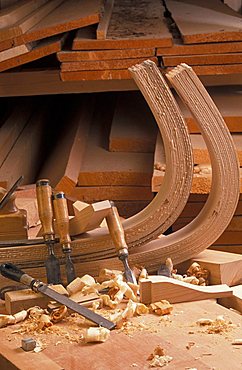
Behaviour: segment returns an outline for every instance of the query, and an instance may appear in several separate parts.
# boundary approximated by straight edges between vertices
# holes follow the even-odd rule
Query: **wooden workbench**
[[[149,362],[147,358],[154,350],[158,344],[165,349],[167,355],[174,359],[167,365],[167,369],[197,369],[201,370],[210,369],[226,370],[230,368],[234,370],[241,369],[242,362],[241,345],[232,345],[232,341],[242,337],[241,325],[241,316],[234,311],[225,308],[217,304],[215,300],[208,300],[189,303],[175,304],[172,315],[160,317],[150,314],[132,319],[128,330],[123,331],[115,330],[111,333],[111,338],[104,343],[98,344],[83,344],[76,340],[83,329],[79,322],[68,336],[68,323],[58,324],[62,331],[62,335],[53,334],[21,335],[15,330],[19,328],[19,324],[0,329],[0,370],[20,369],[25,370],[39,369],[52,370],[58,369],[75,370],[85,369],[92,370],[120,370],[132,368],[143,369],[149,369]],[[201,327],[196,324],[197,320],[203,318],[215,319],[219,315],[224,315],[226,321],[230,320],[236,326],[224,333],[210,334],[206,332],[207,327]],[[22,339],[29,336],[38,339],[46,348],[40,353],[25,352],[20,348]]]

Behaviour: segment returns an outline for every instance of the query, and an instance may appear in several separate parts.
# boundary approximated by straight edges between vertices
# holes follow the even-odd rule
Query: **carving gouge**
[[[0,271],[3,276],[10,279],[21,283],[29,287],[36,292],[40,292],[45,295],[51,298],[51,299],[60,303],[91,321],[110,330],[114,328],[116,324],[112,322],[90,310],[82,306],[63,295],[58,293],[52,289],[42,282],[37,280],[32,277],[28,275],[23,271],[19,269],[14,265],[10,263],[6,263],[1,265],[0,266]]]
[[[56,223],[56,227],[58,232],[63,252],[65,255],[65,264],[66,268],[67,280],[68,284],[75,279],[75,268],[70,256],[71,252],[71,243],[70,245],[71,239],[69,233],[69,218],[66,198],[64,192],[59,192],[54,194],[53,195],[53,204]]]
[[[45,262],[47,277],[47,282],[50,283],[57,284],[61,283],[61,279],[60,266],[59,262],[57,258],[54,254],[53,248],[55,243],[55,235],[53,227],[53,214],[51,198],[52,196],[52,190],[48,180],[43,179],[37,181],[36,186],[36,191],[39,215],[43,230],[43,237],[46,244],[48,248],[49,256]]]
[[[136,278],[135,278],[134,274],[129,266],[128,261],[128,247],[125,238],[124,230],[119,216],[118,211],[113,202],[109,202],[111,203],[111,208],[107,216],[106,215],[106,220],[111,238],[112,238],[113,242],[118,253],[118,257],[122,262],[124,266],[125,271],[124,272],[125,277],[127,281],[132,283],[137,284]]]

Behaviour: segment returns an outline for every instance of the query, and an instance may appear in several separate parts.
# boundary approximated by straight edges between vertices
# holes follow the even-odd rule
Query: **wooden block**
[[[34,292],[30,289],[25,289],[23,290],[13,291],[5,293],[5,302],[6,310],[8,314],[14,314],[22,310],[27,309],[34,306],[38,306],[42,308],[46,308],[50,298],[41,294],[42,293],[36,293]]]
[[[71,295],[69,298],[73,300],[73,301],[81,304],[86,303],[93,303],[94,301],[95,300],[99,298],[99,297],[100,296],[95,293],[91,293],[87,295],[83,295],[83,293],[79,291]]]
[[[31,43],[27,45],[22,45],[10,48],[6,50],[0,52],[0,62],[2,62],[12,58],[15,57],[19,56],[28,52],[32,49]]]
[[[123,152],[154,152],[155,142],[157,134],[157,126],[153,116],[149,108],[142,95],[136,92],[127,92],[119,94],[116,105],[109,137],[109,150],[114,152],[118,151]]]
[[[26,53],[10,59],[0,62],[0,72],[27,63],[55,53],[61,50],[61,46],[65,38],[62,36],[58,36],[42,41],[35,47],[33,49]]]
[[[106,201],[99,202],[88,205],[85,208],[78,211],[77,209],[78,205],[78,202],[75,202],[73,206],[75,210],[75,215],[69,222],[69,229],[70,235],[77,235],[94,229],[100,226],[101,223],[106,216],[109,212],[111,207],[110,203],[107,199]]]
[[[20,209],[24,209],[27,213],[27,220],[28,228],[36,226],[40,223],[38,211],[37,199],[33,198],[17,198],[15,201],[16,206]]]
[[[183,40],[185,44],[227,41],[242,41],[241,15],[231,9],[218,0],[211,3],[209,0],[203,1],[202,3],[198,0],[194,1],[191,3],[183,1],[179,1],[167,0],[166,4],[168,9],[172,13],[172,17],[176,24],[181,34]],[[214,22],[215,18],[217,22]]]
[[[232,297],[226,297],[218,299],[218,303],[225,307],[229,308],[229,309],[231,308],[238,311],[238,312],[242,313],[242,285],[240,285],[232,287],[233,293]]]
[[[23,210],[19,210],[17,211],[12,213],[0,214],[0,240],[17,240],[26,239],[28,236],[27,229],[28,231],[27,220],[27,216],[25,211]]]
[[[48,178],[53,186],[56,190],[65,192],[67,195],[71,193],[77,182],[81,164],[82,162],[91,122],[94,106],[94,98],[91,96],[87,96],[76,100],[71,106],[68,117],[70,125],[65,125],[57,142],[44,165],[38,175],[39,178]]]
[[[185,283],[181,281],[175,279],[162,276],[149,276],[149,279],[141,279],[140,284],[140,301],[145,304],[156,302],[163,299],[167,300],[171,303],[186,302],[213,298],[228,297],[232,297],[232,289],[225,284],[221,285],[209,286],[198,286],[191,284]]]
[[[100,14],[100,0],[95,0],[91,1],[87,0],[69,0],[68,2],[64,2],[52,12],[37,24],[24,34],[19,36],[14,39],[14,44],[18,45],[45,38],[58,34],[89,25],[94,24],[99,22]]]
[[[111,70],[120,70],[128,68],[136,64],[137,64],[141,63],[147,59],[146,57],[144,58],[131,58],[111,60],[93,61],[89,61],[69,62],[65,62],[61,64],[61,72],[82,71],[88,71]],[[149,59],[153,61],[157,64],[158,64],[158,60],[156,57],[152,57]]]
[[[114,4],[114,0],[105,0],[104,7],[101,18],[96,31],[97,39],[106,39],[107,32],[108,30],[109,24],[112,14]]]
[[[64,50],[57,53],[58,60],[61,62],[68,62],[89,61],[93,61],[116,60],[122,59],[141,58],[149,58],[155,56],[155,48],[136,48],[134,49],[101,50],[79,51],[72,51]]]

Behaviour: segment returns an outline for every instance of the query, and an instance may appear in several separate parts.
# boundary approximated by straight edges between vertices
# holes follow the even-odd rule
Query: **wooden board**
[[[221,65],[205,65],[193,66],[193,69],[194,71],[198,76],[203,75],[203,76],[208,75],[214,75],[233,74],[237,74],[242,73],[242,64],[231,64],[223,65],[219,64]],[[167,72],[171,70],[171,67],[167,67],[166,70]]]
[[[136,48],[134,49],[125,49],[103,50],[79,51],[74,51],[64,50],[57,53],[58,60],[61,62],[67,62],[90,61],[96,61],[124,59],[137,58],[147,58],[155,56],[155,48]]]
[[[4,61],[0,62],[0,72],[3,71],[7,70],[26,63],[39,59],[48,55],[53,54],[61,50],[61,46],[65,38],[64,36],[56,36],[40,42],[39,42],[37,46],[35,47],[30,51],[24,54],[9,59]]]
[[[152,275],[145,279],[140,279],[140,301],[145,304],[161,301],[159,300],[167,300],[171,303],[188,302],[193,301],[213,298],[228,297],[232,297],[232,289],[225,284],[221,285],[205,286],[199,286],[187,283],[171,278],[166,277],[164,276]]]
[[[114,4],[114,0],[105,0],[104,5],[104,9],[103,9],[101,18],[97,28],[96,33],[97,39],[106,39],[107,34],[110,20],[111,18]]]
[[[13,44],[18,45],[41,39],[75,29],[89,25],[94,24],[99,22],[100,0],[77,0],[70,0],[64,2],[51,13],[36,25],[24,34],[15,38]]]
[[[123,69],[119,70],[109,70],[93,71],[89,71],[67,72],[61,72],[60,74],[62,82],[63,81],[87,81],[92,80],[90,81],[103,80],[127,80],[131,79],[131,77],[128,70],[126,69]]]
[[[69,124],[62,127],[60,137],[48,157],[39,174],[39,178],[48,178],[51,182],[52,186],[58,191],[64,191],[67,195],[71,193],[77,182],[80,169],[84,154],[94,108],[94,96],[83,96],[76,100],[75,103],[69,108],[68,119]]]
[[[65,62],[61,64],[61,70],[62,72],[73,71],[88,71],[109,70],[119,70],[128,68],[136,64],[137,64],[141,63],[147,59],[146,57],[144,58],[138,58],[110,60],[96,61],[91,61],[69,62]],[[158,65],[158,61],[156,57],[154,57],[148,58],[153,61]]]
[[[242,244],[234,244],[228,243],[230,244],[212,245],[209,248],[212,250],[226,252],[233,253],[241,255],[242,253]]]
[[[155,143],[157,131],[157,126],[153,116],[146,102],[140,93],[132,92],[128,93],[123,93],[119,94],[116,105],[109,137],[109,150],[114,152],[118,151],[123,152],[154,152]]]
[[[176,24],[181,34],[182,38],[185,44],[228,41],[242,41],[242,34],[241,15],[222,3],[218,0],[211,2],[208,0],[201,2],[198,0],[184,0],[179,1],[167,0],[166,3],[167,7],[172,14],[172,17]]]
[[[22,45],[11,48],[8,49],[0,52],[0,62],[1,62],[26,53],[30,51],[32,48],[31,44],[27,44],[29,45]]]
[[[55,0],[46,3],[46,1],[41,0],[41,5],[43,5],[39,7],[28,15],[10,27],[7,27],[0,30],[0,41],[2,41],[15,38],[15,37],[20,36],[29,30],[37,24],[63,2],[63,0]]]
[[[226,298],[226,297],[218,299],[218,303],[227,308],[236,310],[242,314],[242,285],[237,285],[239,286],[235,286],[231,289],[233,289],[233,296],[229,298]]]
[[[241,64],[242,60],[242,53],[219,54],[215,54],[215,51],[214,53],[202,55],[193,55],[171,56],[163,56],[162,58],[162,62],[164,66],[175,66],[181,63],[186,63],[190,65],[190,66],[209,65],[214,65],[233,64],[237,64],[237,63]]]

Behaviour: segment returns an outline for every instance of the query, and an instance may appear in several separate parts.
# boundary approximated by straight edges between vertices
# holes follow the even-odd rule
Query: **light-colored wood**
[[[39,223],[40,222],[38,212],[37,200],[33,198],[17,198],[15,202],[16,206],[20,209],[24,209],[27,213],[27,223],[29,228],[32,227],[37,226]]]
[[[118,151],[123,152],[154,152],[154,148],[157,129],[156,123],[152,114],[147,104],[139,93],[135,92],[131,92],[129,93],[123,93],[119,94],[116,105],[109,137],[109,150],[114,152]],[[141,160],[143,166],[145,160]]]
[[[24,34],[17,37],[14,40],[15,45],[18,45],[41,39],[65,32],[82,27],[98,23],[100,16],[100,8],[101,0],[95,0],[91,1],[87,0],[70,0],[64,2],[52,12],[37,24]]]
[[[13,58],[26,53],[30,51],[32,48],[31,44],[27,44],[29,45],[22,45],[5,50],[0,52],[0,62],[2,62],[9,59]]]
[[[230,41],[241,41],[242,39],[241,15],[228,7],[218,0],[211,2],[208,0],[201,2],[199,0],[193,1],[179,1],[167,0],[166,4],[168,9],[172,13],[172,17],[181,33],[184,43],[188,44],[195,43]]]
[[[0,62],[0,71],[4,71],[15,67],[41,58],[55,53],[61,50],[61,46],[64,40],[64,36],[57,36],[40,42],[38,45],[28,52],[24,54],[17,56],[14,57],[4,61]]]
[[[240,285],[232,287],[233,293],[232,297],[226,297],[218,299],[218,303],[225,307],[234,309],[235,310],[236,310],[242,314],[242,285]]]
[[[14,24],[10,27],[8,27],[1,29],[0,36],[0,41],[3,41],[7,39],[12,39],[25,33],[29,30],[31,29],[43,19],[63,2],[63,0],[53,0],[49,2],[45,3],[47,2],[42,0],[42,5],[25,17]]]
[[[97,39],[106,39],[106,37],[109,25],[110,19],[111,19],[114,2],[114,0],[105,0],[104,5],[103,13],[97,28],[96,33]]]
[[[6,293],[5,294],[5,303],[6,311],[7,313],[12,315],[23,310],[27,310],[31,307],[38,306],[42,308],[47,308],[48,303],[50,299],[50,298],[40,293],[36,293],[34,292],[30,289],[22,289],[24,290],[10,291]]]
[[[78,235],[85,232],[95,229],[99,227],[103,220],[107,215],[109,211],[111,206],[109,200],[104,200],[104,201],[91,204],[79,210],[78,211],[78,206],[79,200],[73,204],[75,215],[69,222],[70,228],[70,235]]]
[[[206,76],[204,75],[214,75],[233,74],[237,74],[242,73],[242,64],[229,64],[225,65],[205,65],[193,66],[194,71],[197,75],[201,76],[200,75]],[[169,71],[171,67],[167,67],[166,70]]]
[[[167,300],[171,303],[188,302],[193,301],[213,298],[228,297],[232,297],[232,289],[225,284],[221,285],[207,286],[199,286],[187,283],[171,278],[163,276],[154,275],[147,278],[149,279],[140,279],[140,301],[145,304],[148,304],[153,302],[157,302],[161,300]]]
[[[136,48],[134,49],[124,49],[102,50],[78,51],[73,51],[63,50],[57,53],[58,60],[61,62],[67,62],[90,61],[96,61],[124,59],[137,58],[147,58],[155,56],[155,48]]]
[[[138,63],[140,63],[147,59],[146,57],[144,58],[137,58],[127,59],[129,58],[123,59],[112,60],[92,61],[68,62],[65,62],[61,64],[61,71],[64,72],[79,71],[83,71],[116,70],[120,70],[128,68]],[[155,61],[154,62],[158,65],[158,61],[156,57],[152,57],[148,59]]]
[[[94,97],[89,95],[76,100],[71,106],[68,117],[70,125],[65,125],[57,142],[51,152],[47,161],[46,161],[39,174],[39,178],[47,178],[51,181],[52,187],[59,191],[63,191],[67,195],[71,193],[77,182],[81,164],[82,163],[89,132],[94,106]]]

